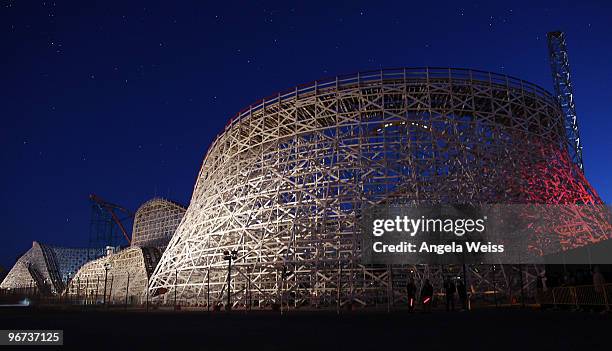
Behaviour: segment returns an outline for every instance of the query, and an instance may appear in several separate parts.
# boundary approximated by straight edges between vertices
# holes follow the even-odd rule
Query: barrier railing
[[[542,305],[572,305],[577,307],[586,306],[605,306],[606,309],[609,309],[612,298],[612,284],[606,284],[597,286],[592,285],[580,286],[569,286],[550,288],[546,290],[542,289],[538,290],[536,298],[538,303]]]
[[[105,302],[101,292],[99,296],[87,295],[63,295],[47,296],[34,289],[23,288],[10,290],[0,289],[0,304],[18,304],[28,300],[33,303],[39,305],[73,306],[110,307],[154,309],[181,306],[187,307],[191,305],[181,299],[166,304],[155,302],[141,296],[131,296],[126,300],[125,296],[115,297],[108,297]],[[595,308],[609,310],[612,303],[612,284],[596,286],[592,285],[580,286],[566,286],[537,290],[534,302],[542,306],[553,306],[557,307],[568,306],[578,309]],[[483,299],[476,299],[471,294],[469,304],[474,308],[490,306],[493,302]],[[495,305],[510,305],[519,304],[519,300],[513,303],[511,297],[509,302],[503,296],[495,297]],[[444,294],[437,294],[435,299],[440,306],[444,305],[445,299]],[[461,307],[461,301],[456,299],[457,308]],[[533,294],[529,298],[533,303]],[[214,309],[214,305],[208,309]]]

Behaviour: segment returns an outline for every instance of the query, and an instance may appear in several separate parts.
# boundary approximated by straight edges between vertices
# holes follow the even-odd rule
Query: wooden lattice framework
[[[31,248],[21,256],[19,258],[0,285],[0,289],[5,289],[26,292],[31,294],[35,292],[45,295],[52,295],[61,293],[65,288],[67,282],[76,272],[76,271],[88,261],[89,257],[99,257],[103,254],[101,250],[81,248],[69,248],[52,246],[34,241]]]
[[[155,266],[159,261],[161,254],[157,248],[130,247],[116,253],[111,254],[89,262],[78,271],[63,293],[66,296],[93,304],[103,302],[114,304],[135,303],[144,303],[146,299],[146,289],[151,275]]]
[[[149,247],[156,247],[163,251],[177,228],[187,208],[175,202],[160,198],[154,198],[141,205],[135,213],[131,244],[132,246]]]
[[[413,275],[419,282],[428,277],[439,285],[441,273],[450,267],[424,266],[366,266],[360,262],[360,213],[364,207],[398,199],[418,203],[600,203],[599,199],[577,168],[568,168],[559,173],[546,167],[566,167],[564,161],[552,162],[566,152],[563,116],[555,99],[542,88],[519,79],[481,71],[443,68],[415,68],[366,72],[309,83],[257,102],[234,117],[209,148],[199,173],[190,205],[152,278],[149,290],[156,300],[171,303],[177,294],[181,304],[202,305],[223,303],[230,290],[234,307],[261,308],[272,306],[338,306],[348,303],[369,306],[385,301],[393,303],[404,298],[403,287],[407,278]],[[501,266],[496,269],[489,267],[470,267],[472,289],[508,289],[516,278]],[[238,250],[238,259],[234,261],[230,280],[224,255],[226,250]],[[525,275],[533,278],[538,271],[523,269]],[[529,183],[550,173],[554,175],[535,184]],[[526,279],[522,284],[530,284],[534,279]]]

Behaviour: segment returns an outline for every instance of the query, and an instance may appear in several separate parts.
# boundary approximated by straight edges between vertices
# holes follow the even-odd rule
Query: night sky
[[[612,3],[608,1],[558,1],[550,2],[482,1],[473,3],[429,1],[273,2],[245,2],[99,1],[0,1],[1,78],[1,145],[0,264],[10,268],[17,256],[30,247],[33,240],[60,246],[87,246],[91,211],[87,195],[93,193],[134,210],[143,202],[157,195],[188,204],[201,162],[211,141],[237,111],[262,97],[319,78],[384,67],[441,66],[474,68],[517,76],[552,90],[546,43],[546,31],[566,30],[584,152],[586,176],[608,204],[612,199],[612,136]]]

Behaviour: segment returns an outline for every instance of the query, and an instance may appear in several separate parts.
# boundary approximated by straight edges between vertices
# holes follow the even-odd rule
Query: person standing
[[[608,312],[609,310],[609,305],[607,293],[604,285],[606,284],[605,278],[601,272],[598,266],[595,266],[593,270],[593,283],[596,294],[602,296],[602,299],[605,304],[605,311]]]
[[[452,311],[454,311],[454,303],[455,297],[456,287],[453,281],[448,277],[447,277],[444,283],[444,288],[446,296],[446,310],[447,312]]]
[[[429,279],[425,279],[423,286],[421,290],[421,296],[423,307],[423,311],[427,313],[431,312],[431,306],[433,294],[433,287],[430,282]]]
[[[466,311],[468,310],[468,306],[467,293],[466,286],[462,280],[458,278],[457,285],[457,290],[459,298],[462,305],[462,309]]]
[[[416,300],[416,291],[417,289],[413,278],[410,278],[409,281],[406,286],[407,294],[408,301],[409,311],[412,312],[414,311]]]

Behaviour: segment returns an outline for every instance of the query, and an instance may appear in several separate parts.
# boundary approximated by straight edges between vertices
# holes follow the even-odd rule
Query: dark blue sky
[[[1,75],[1,150],[0,265],[11,266],[17,255],[30,247],[33,240],[56,245],[87,246],[90,215],[88,196],[91,192],[133,209],[156,194],[188,204],[199,167],[210,142],[236,112],[260,98],[295,85],[322,77],[384,67],[417,66],[446,66],[475,68],[514,75],[552,90],[545,38],[547,30],[566,30],[584,150],[586,175],[607,203],[612,200],[611,174],[612,128],[612,5],[609,1],[499,2],[380,1],[322,2],[211,2],[99,1],[3,1],[0,11]]]

